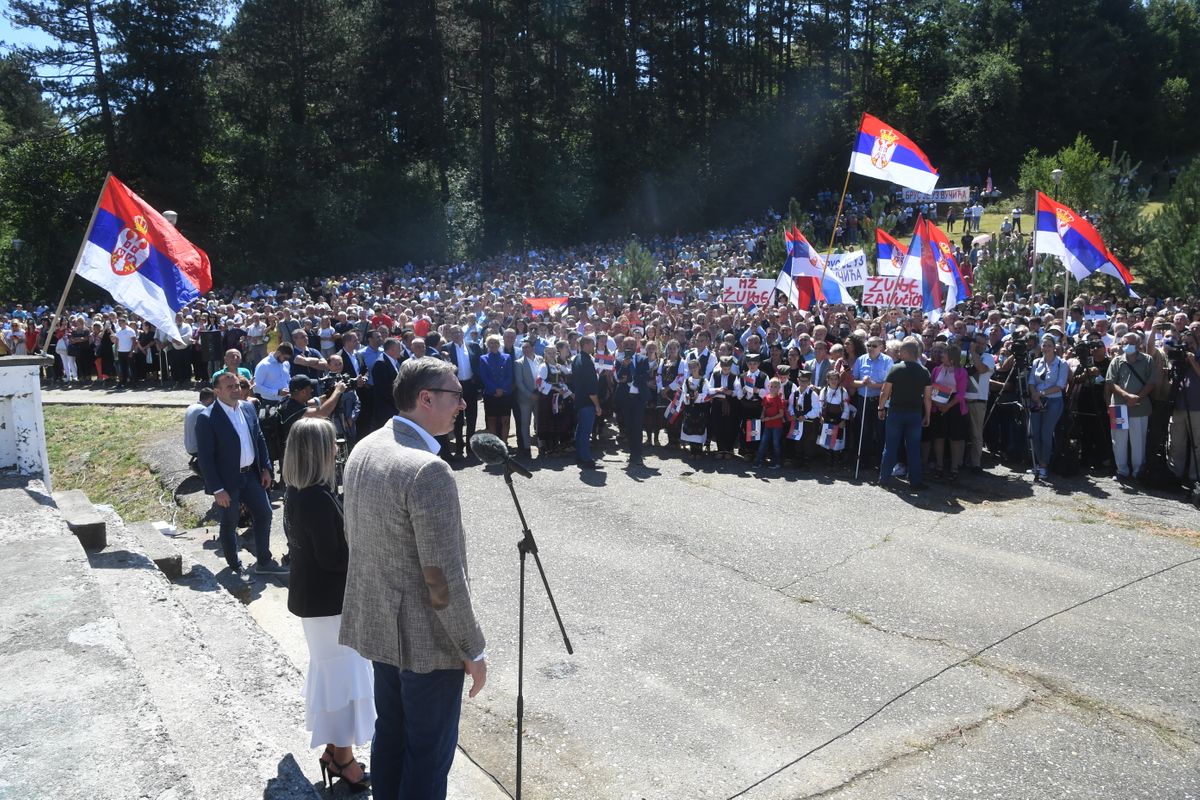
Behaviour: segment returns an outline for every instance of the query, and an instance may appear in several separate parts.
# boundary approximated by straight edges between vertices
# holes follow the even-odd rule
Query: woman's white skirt
[[[338,644],[341,615],[301,619],[310,655],[309,667],[305,685],[306,729],[312,732],[311,747],[332,744],[338,747],[365,745],[372,739],[376,718],[373,693],[373,671],[371,663],[352,649]]]

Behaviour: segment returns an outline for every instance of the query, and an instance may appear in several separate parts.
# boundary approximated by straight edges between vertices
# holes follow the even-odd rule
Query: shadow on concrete
[[[106,550],[85,550],[89,562],[94,569],[144,569],[157,570],[158,568],[150,558],[143,554],[122,549]]]
[[[293,755],[289,753],[282,757],[278,764],[276,776],[268,780],[262,794],[263,800],[293,800],[297,798],[317,796],[324,797],[331,796],[335,793],[326,793],[322,783],[311,783],[303,773]],[[335,794],[349,796],[344,791]]]

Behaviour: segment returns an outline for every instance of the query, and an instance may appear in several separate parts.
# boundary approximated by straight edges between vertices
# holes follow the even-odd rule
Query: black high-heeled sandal
[[[332,745],[327,745],[323,753],[319,758],[319,764],[321,771],[324,785],[326,789],[330,788],[331,781],[330,777],[329,766],[333,761],[333,749]]]
[[[363,762],[356,762],[353,758],[343,764],[333,759],[328,767],[329,773],[347,784],[350,790],[354,792],[360,792],[369,789],[371,785],[370,777]],[[356,763],[362,772],[362,776],[358,782],[352,781],[343,775],[342,770]]]

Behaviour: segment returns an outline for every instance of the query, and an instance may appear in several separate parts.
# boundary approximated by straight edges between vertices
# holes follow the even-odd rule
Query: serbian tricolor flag
[[[1053,255],[1062,260],[1073,276],[1080,281],[1097,272],[1109,275],[1122,281],[1131,296],[1137,297],[1131,286],[1133,279],[1132,275],[1108,248],[1092,224],[1068,207],[1057,202],[1042,192],[1038,192],[1035,248],[1038,253]]]
[[[761,437],[761,420],[746,420],[745,425],[745,439],[746,443],[760,441]]]
[[[914,235],[905,258],[902,274],[906,278],[920,280],[923,298],[922,311],[936,318],[940,318],[945,295],[941,287],[938,265],[938,247],[931,239],[927,228],[929,224],[919,215],[914,230]]]
[[[1110,422],[1110,428],[1113,430],[1130,430],[1129,413],[1129,406],[1119,405],[1108,406]]]
[[[820,255],[812,246],[797,227],[793,226],[790,230],[785,230],[785,240],[788,252],[788,256],[776,282],[775,289],[781,293],[799,309],[810,310],[817,302],[825,299],[821,286],[821,278],[824,267],[824,262]]]
[[[925,221],[926,232],[933,245],[938,271],[939,281],[948,287],[945,293],[946,299],[944,309],[949,310],[970,297],[970,292],[961,270],[955,258],[953,245],[943,231],[930,221]]]
[[[841,425],[829,423],[823,423],[817,442],[818,446],[831,451],[840,451],[844,449],[845,443],[841,435]]]
[[[868,114],[864,114],[849,165],[849,171],[865,176],[888,181],[927,194],[932,194],[938,179],[938,173],[924,153],[906,136],[880,120]]]
[[[535,315],[540,315],[546,313],[552,314],[557,313],[563,309],[568,301],[568,297],[535,297],[533,298],[525,298],[525,304],[531,308],[531,312]]]
[[[901,273],[901,267],[909,249],[881,228],[876,228],[877,250],[877,275],[885,277],[899,277]]]
[[[206,254],[187,240],[163,216],[110,174],[106,181],[76,267],[76,273],[108,291],[116,302],[152,324],[175,342],[181,339],[175,321],[176,312],[198,299],[212,287],[210,262]]]

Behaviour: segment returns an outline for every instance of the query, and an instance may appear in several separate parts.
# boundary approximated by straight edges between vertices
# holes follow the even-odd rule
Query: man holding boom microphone
[[[437,455],[440,447],[435,438],[450,433],[463,405],[463,392],[452,363],[431,358],[414,358],[402,363],[394,383],[393,397],[398,413],[381,428],[360,441],[345,468],[345,514],[349,559],[340,641],[373,662],[377,718],[371,778],[374,797],[383,800],[406,798],[444,798],[457,741],[464,673],[472,677],[471,698],[485,686],[487,668],[484,637],[473,612],[468,581],[465,545],[457,487],[451,467]]]

